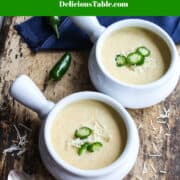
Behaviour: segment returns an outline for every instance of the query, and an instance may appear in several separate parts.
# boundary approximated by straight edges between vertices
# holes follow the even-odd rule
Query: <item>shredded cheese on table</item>
[[[172,134],[166,133],[165,132],[165,136],[170,137],[171,135]]]
[[[154,173],[155,172],[156,173],[157,172],[155,168],[152,163],[150,165]]]
[[[135,176],[137,180],[143,180],[141,177],[137,176]]]
[[[153,141],[152,144],[153,148],[156,152],[160,152],[159,151],[155,143]]]
[[[163,155],[159,154],[149,154],[150,157],[161,157]]]
[[[157,121],[159,119],[165,120],[163,119],[168,119],[170,116],[170,109],[168,109],[164,107],[162,111],[161,113],[160,111],[160,115],[157,117]]]
[[[153,123],[151,118],[151,121],[150,121],[152,129],[156,132],[157,129],[153,126]]]
[[[13,125],[13,126],[15,129],[18,137],[18,141],[17,142],[13,144],[9,147],[5,149],[4,148],[3,154],[10,153],[12,154],[13,155],[12,153],[15,153],[16,151],[17,156],[21,156],[23,154],[27,151],[26,146],[29,141],[27,140],[27,136],[26,134],[23,136],[22,137],[16,125]]]
[[[19,125],[27,130],[27,131],[32,132],[32,129],[31,129],[23,124],[21,123],[19,123]]]
[[[153,152],[151,152],[147,154],[151,159],[156,158],[162,157],[161,147],[163,147],[163,145],[162,145],[164,141],[163,137],[165,137],[167,138],[171,136],[171,134],[167,132],[169,131],[164,132],[165,131],[162,127],[161,125],[166,125],[168,129],[169,130],[170,130],[169,124],[168,123],[170,116],[170,109],[168,109],[164,107],[161,111],[158,117],[157,117],[155,122],[159,124],[159,127],[154,126],[153,118],[152,120],[151,118],[150,125],[152,132],[152,136],[155,141],[153,143],[152,141],[152,146]],[[152,179],[158,179],[157,174],[158,173],[165,174],[168,172],[165,170],[157,170],[153,163],[146,164],[146,162],[144,162],[142,171],[142,175],[143,175],[149,171],[147,170],[151,170],[151,173],[152,171],[154,178]],[[136,177],[135,175],[136,179],[141,179],[141,177]],[[141,123],[138,128],[139,130],[141,127]],[[151,169],[148,169],[149,168]]]
[[[168,172],[164,170],[160,170],[160,173],[165,174]]]
[[[141,123],[140,125],[139,123],[138,130],[142,128],[143,127]]]
[[[144,161],[143,168],[142,174],[148,173],[147,172],[146,161],[145,163]]]

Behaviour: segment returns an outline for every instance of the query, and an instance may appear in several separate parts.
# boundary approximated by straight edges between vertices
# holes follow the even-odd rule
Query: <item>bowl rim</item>
[[[107,27],[106,29],[97,41],[95,49],[95,53],[97,64],[105,76],[112,81],[117,84],[127,87],[137,89],[146,89],[154,87],[158,85],[162,84],[168,80],[173,72],[176,65],[175,61],[177,56],[177,53],[175,45],[169,34],[159,26],[149,21],[144,20],[136,18],[132,19],[128,19],[119,21]],[[145,84],[135,84],[127,83],[117,79],[110,74],[105,68],[100,59],[100,53],[101,49],[104,39],[106,39],[108,35],[117,30],[122,28],[126,28],[128,27],[134,27],[146,29],[152,32],[158,36],[165,42],[169,49],[171,57],[170,63],[168,68],[164,74],[158,79],[152,82]]]
[[[66,97],[59,101],[51,111],[47,117],[45,121],[44,130],[44,141],[48,151],[53,160],[64,169],[73,174],[82,176],[87,177],[101,176],[109,173],[121,166],[125,163],[127,163],[127,157],[130,156],[129,153],[132,149],[132,144],[135,139],[135,137],[138,143],[138,147],[136,147],[136,148],[138,152],[139,146],[139,138],[137,129],[135,124],[132,118],[129,114],[124,108],[124,107],[112,98],[108,96],[101,93],[88,91],[84,91],[82,92],[74,93]],[[118,159],[111,164],[103,168],[95,170],[85,170],[77,168],[64,161],[56,152],[52,146],[51,142],[50,141],[50,128],[52,124],[54,118],[61,109],[71,103],[81,100],[86,100],[89,99],[100,101],[110,106],[116,111],[120,114],[125,125],[127,133],[127,137],[126,144],[123,151],[118,158]]]

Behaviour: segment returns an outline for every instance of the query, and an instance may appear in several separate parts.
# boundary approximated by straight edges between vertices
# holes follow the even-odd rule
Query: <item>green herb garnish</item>
[[[86,152],[89,145],[89,143],[85,143],[82,145],[81,146],[78,150],[78,155],[80,156]]]
[[[134,52],[129,54],[128,53],[127,60],[128,64],[131,65],[140,65],[144,64],[144,55],[143,57],[140,53]]]
[[[117,67],[118,66],[123,66],[127,64],[127,60],[126,56],[119,54],[118,54],[115,59]]]
[[[117,66],[120,67],[126,65],[130,66],[131,65],[143,65],[144,63],[145,57],[148,57],[150,54],[151,53],[150,50],[143,46],[139,47],[138,47],[135,52],[132,52],[127,55],[127,57],[123,55],[120,54],[116,55],[115,59],[116,63]]]
[[[143,46],[139,47],[136,49],[136,52],[140,53],[142,56],[146,57],[150,55],[150,50]]]
[[[104,145],[100,142],[97,142],[93,143],[89,145],[88,145],[87,149],[89,152],[93,152],[98,150]]]
[[[79,129],[75,131],[75,136],[76,138],[85,139],[92,134],[92,129],[91,129],[87,127],[83,127],[79,128]]]
[[[93,152],[100,149],[103,145],[101,142],[97,142],[89,143],[87,138],[93,133],[93,130],[88,127],[84,126],[85,127],[80,127],[80,128],[76,130],[74,134],[75,138],[79,138],[84,140],[82,140],[83,144],[78,148],[77,152],[79,156],[80,156],[86,152],[86,151],[91,152]],[[83,142],[84,141],[86,142]]]

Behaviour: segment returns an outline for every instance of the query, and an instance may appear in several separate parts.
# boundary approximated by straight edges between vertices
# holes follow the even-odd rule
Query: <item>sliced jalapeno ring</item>
[[[143,57],[140,53],[136,52],[134,52],[129,54],[128,53],[127,60],[127,61],[129,65],[140,65],[144,64],[144,55]]]
[[[87,149],[89,152],[93,152],[98,150],[104,145],[100,142],[97,142],[93,143],[89,145],[88,145]]]
[[[79,128],[79,129],[75,131],[75,137],[82,139],[84,139],[91,135],[92,133],[92,129],[91,129],[87,127],[83,127]]]
[[[52,79],[56,81],[61,79],[68,69],[70,65],[71,61],[71,57],[70,53],[65,53],[61,58],[54,66],[51,70],[49,74],[50,79]]]
[[[119,66],[123,66],[127,64],[127,59],[124,55],[118,54],[117,56],[116,54],[115,62],[116,60],[116,65]]]
[[[136,49],[136,52],[140,53],[141,55],[145,57],[149,56],[151,52],[150,51],[150,50],[143,46],[139,47]]]
[[[80,156],[86,152],[87,150],[88,145],[89,147],[89,143],[85,143],[82,145],[81,146],[78,150],[78,155]]]

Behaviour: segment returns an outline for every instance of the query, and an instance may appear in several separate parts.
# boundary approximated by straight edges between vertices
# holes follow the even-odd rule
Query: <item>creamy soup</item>
[[[126,133],[126,129],[122,119],[121,118],[118,113],[109,106],[101,102],[94,100],[83,100],[71,104],[62,109],[57,116],[53,123],[51,130],[51,142],[55,150],[59,156],[61,158],[68,163],[78,168],[88,170],[93,169],[97,169],[102,168],[109,165],[117,159],[123,151],[127,140]],[[91,144],[95,142],[102,142],[102,147],[94,152],[90,152],[86,151],[82,155],[78,155],[78,150],[85,141]],[[74,136],[75,131],[82,127],[87,127],[92,129],[92,134],[87,138],[82,140]]]
[[[152,32],[142,28],[131,27],[133,28],[124,28],[113,32],[105,39],[101,49],[101,60],[103,65],[107,72],[111,75],[118,80],[123,81],[130,84],[144,84],[152,82],[161,78],[168,68],[170,63],[170,58],[171,58],[169,49],[165,42],[158,36]],[[122,54],[126,56],[130,53],[135,51],[139,47],[144,46],[150,50],[150,56],[146,57],[143,65],[137,66],[136,65],[132,66],[125,66],[117,67],[115,62],[115,58],[117,54]]]

